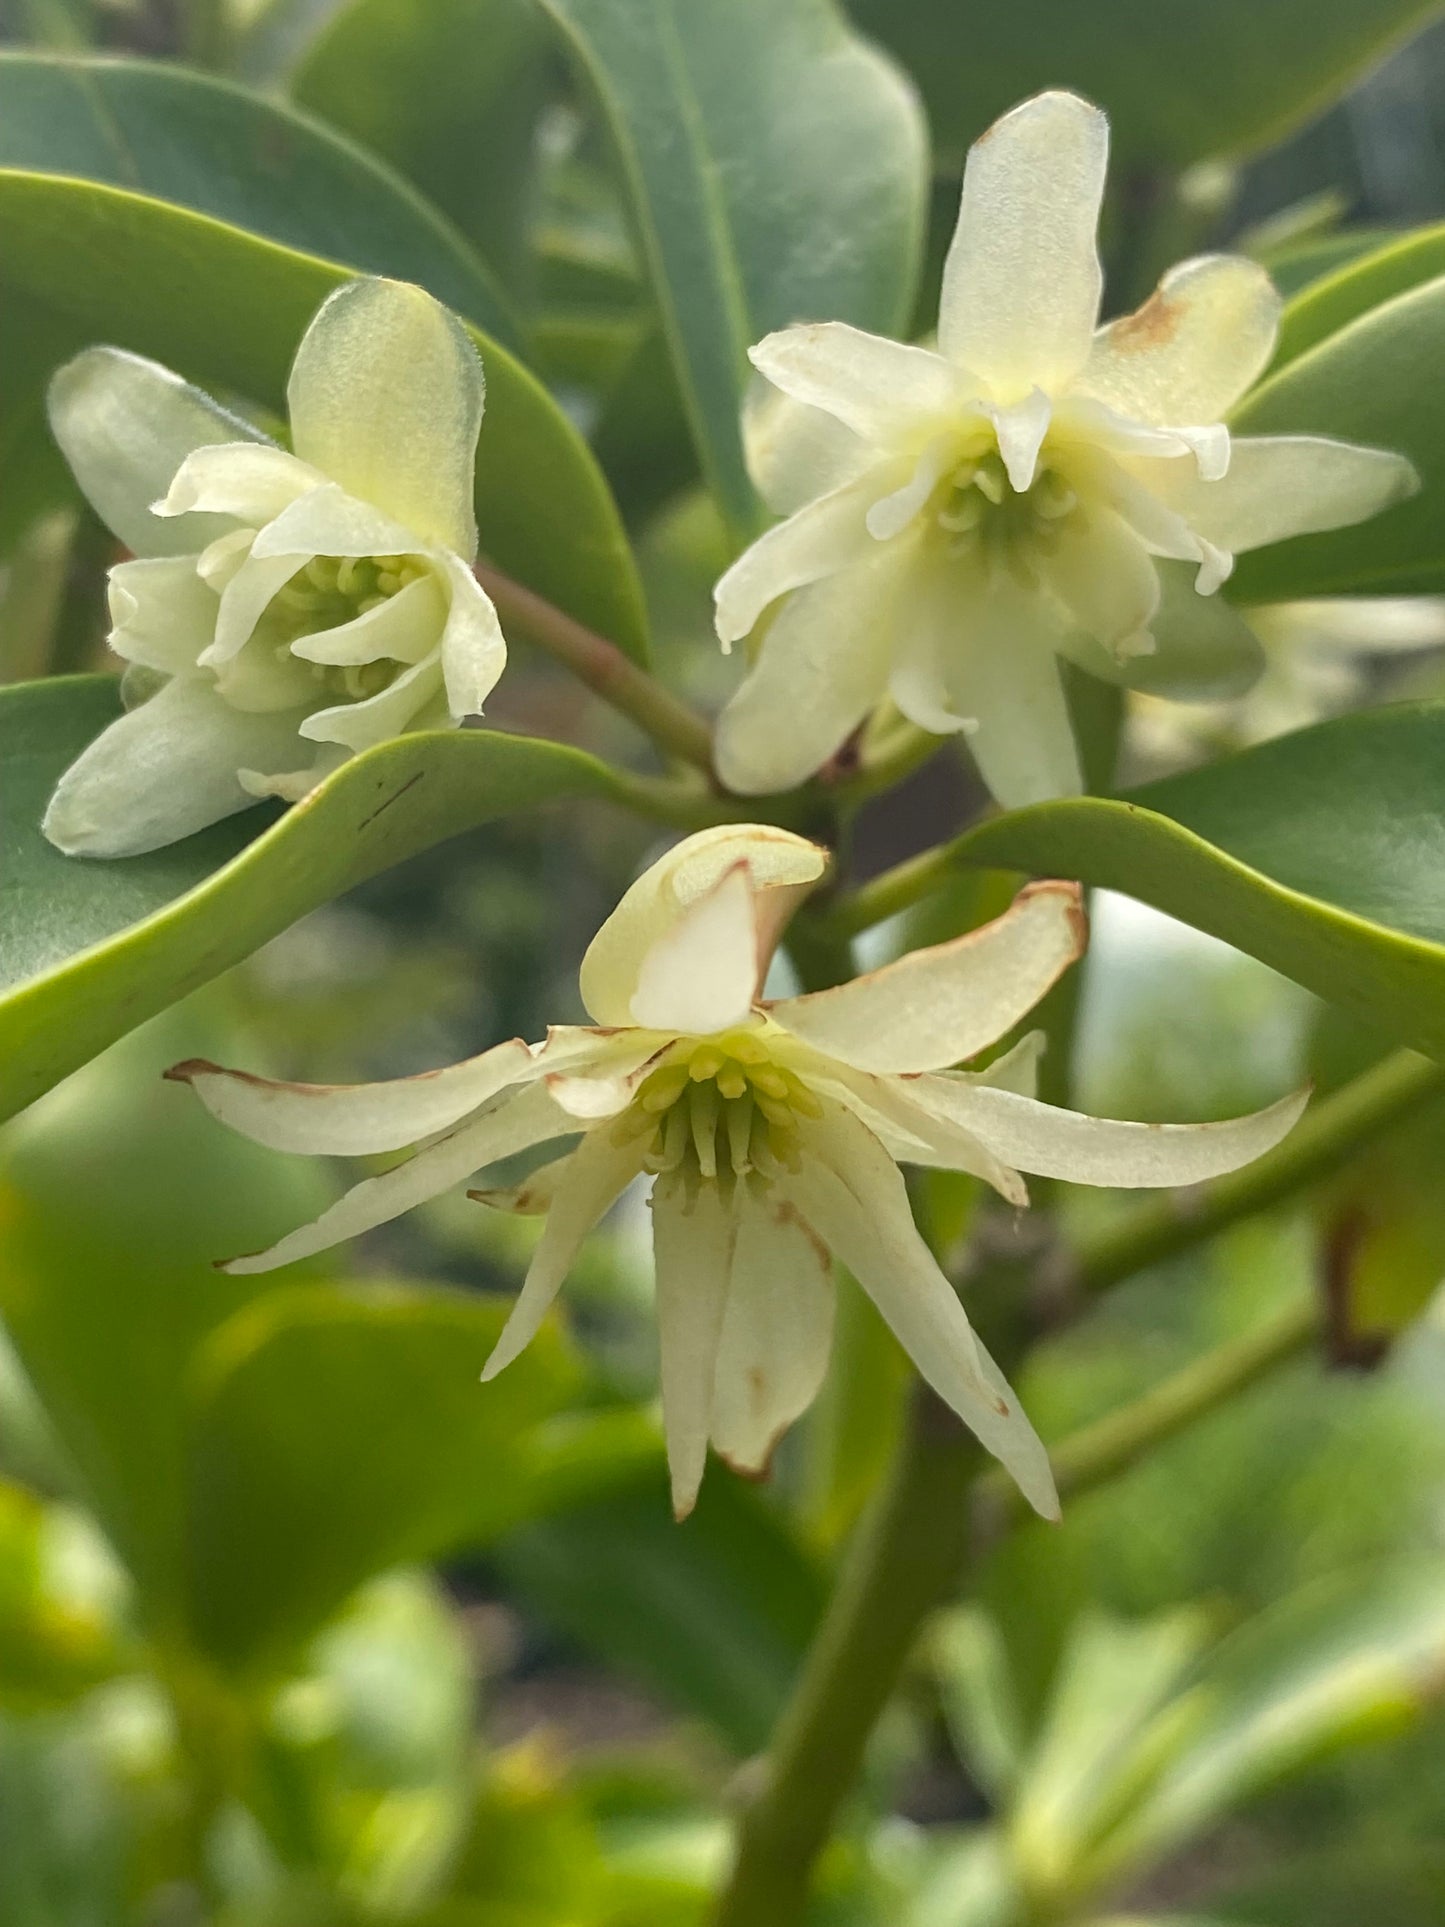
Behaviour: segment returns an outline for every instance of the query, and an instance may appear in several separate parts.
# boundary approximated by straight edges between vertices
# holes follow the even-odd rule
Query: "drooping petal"
[[[496,1376],[525,1348],[540,1326],[576,1256],[582,1242],[640,1171],[643,1148],[637,1140],[618,1146],[606,1125],[588,1133],[569,1160],[568,1181],[558,1188],[518,1298],[481,1375],[484,1382]]]
[[[300,344],[287,389],[293,440],[298,455],[426,540],[448,548],[470,562],[475,558],[474,463],[483,410],[484,384],[481,362],[462,324],[421,288],[385,279],[362,279],[339,288],[323,303]]]
[[[714,1381],[739,1225],[737,1217],[717,1183],[702,1183],[690,1199],[682,1181],[666,1176],[654,1184],[651,1200],[662,1401],[674,1514],[681,1521],[692,1511],[703,1475],[712,1414]]]
[[[237,712],[222,699],[208,679],[187,676],[169,682],[143,704],[112,723],[63,774],[50,801],[43,824],[45,836],[67,855],[108,857],[136,855],[174,843],[253,803],[237,777],[239,767],[294,758],[300,711],[253,715]]]
[[[855,1119],[835,1111],[807,1130],[803,1170],[780,1187],[868,1293],[923,1377],[1011,1473],[1028,1500],[1044,1517],[1058,1517],[1057,1499],[1046,1453],[1018,1402],[975,1337],[960,1301],[913,1224],[903,1179],[882,1145]]]
[[[358,666],[383,660],[416,663],[435,650],[446,620],[447,606],[444,592],[434,575],[427,574],[408,584],[349,622],[298,637],[289,645],[291,654],[307,662],[332,666]]]
[[[1036,1005],[1061,974],[1083,953],[1088,936],[1080,889],[1075,883],[1047,881],[1028,886],[999,918],[952,941],[918,950],[842,985],[769,1005],[771,1019],[826,1054],[865,1071],[898,1074],[936,1070],[961,1062],[999,1039]]]
[[[254,530],[271,520],[307,491],[325,483],[326,477],[290,453],[265,441],[228,442],[198,449],[184,460],[154,513],[167,519],[197,512],[228,517]]]
[[[831,1346],[835,1296],[830,1251],[792,1203],[772,1189],[762,1194],[744,1182],[735,1189],[736,1242],[712,1390],[711,1440],[716,1451],[736,1470],[753,1476],[765,1471],[782,1433],[811,1405],[825,1375]]]
[[[172,1080],[189,1083],[210,1113],[230,1128],[277,1151],[321,1155],[353,1156],[398,1150],[451,1127],[512,1084],[537,1079],[543,1066],[524,1042],[515,1038],[464,1061],[419,1075],[360,1085],[319,1085],[270,1080],[195,1059],[176,1065],[165,1074]]]
[[[696,900],[642,955],[630,1008],[634,1022],[647,1029],[697,1035],[728,1031],[749,1016],[760,980],[752,879],[746,860],[741,858],[708,893]]]
[[[449,711],[454,719],[480,714],[484,703],[501,676],[507,661],[506,643],[494,605],[469,568],[456,556],[448,553],[443,562],[451,590],[451,600],[441,641],[441,661]]]
[[[1392,452],[1314,436],[1235,437],[1228,474],[1210,483],[1184,473],[1182,464],[1149,464],[1151,470],[1167,471],[1150,478],[1162,499],[1196,532],[1221,549],[1237,553],[1301,534],[1348,526],[1367,519],[1418,492],[1419,478],[1409,460]]]
[[[989,1089],[971,1081],[943,1075],[919,1079],[909,1091],[919,1105],[973,1133],[998,1156],[1026,1171],[1084,1184],[1138,1188],[1190,1185],[1215,1178],[1255,1160],[1282,1140],[1303,1112],[1309,1096],[1307,1089],[1249,1116],[1203,1124],[1153,1124],[1099,1119],[1050,1106],[1003,1089]]]
[[[250,553],[256,559],[325,556],[344,558],[416,553],[421,535],[369,503],[356,498],[332,482],[305,493],[260,531]]]
[[[55,372],[47,399],[51,428],[86,497],[108,527],[139,557],[195,553],[233,525],[229,520],[200,516],[163,519],[151,514],[151,505],[165,496],[179,467],[198,448],[211,444],[266,440],[256,429],[159,364],[109,346],[87,349]]]
[[[717,770],[726,787],[745,796],[792,788],[827,762],[883,695],[899,626],[905,619],[904,595],[915,545],[907,533],[886,544],[873,544],[854,565],[793,594],[768,628],[757,660],[718,718],[715,752]]]
[[[941,354],[865,332],[840,321],[797,325],[769,335],[749,350],[750,361],[768,380],[794,400],[822,410],[874,447],[891,450],[953,415],[968,395],[957,371]]]
[[[1122,413],[1159,424],[1219,422],[1266,368],[1275,347],[1281,301],[1269,275],[1257,263],[1242,256],[1207,255],[1171,267],[1147,302],[1135,313],[1118,318],[1097,333],[1078,386]]]
[[[850,482],[875,460],[875,451],[827,412],[796,401],[755,373],[743,399],[742,434],[747,470],[765,504],[777,515],[790,515],[807,503]]]
[[[458,1185],[480,1168],[574,1129],[542,1084],[533,1084],[496,1101],[478,1116],[471,1116],[400,1165],[356,1185],[312,1223],[299,1228],[266,1250],[234,1259],[219,1267],[231,1274],[246,1275],[268,1271],[315,1254],[389,1222],[422,1203]]]
[[[633,1026],[632,1003],[644,954],[702,897],[710,893],[739,862],[746,862],[756,897],[760,942],[767,941],[769,956],[779,930],[778,913],[790,911],[808,887],[822,875],[828,856],[820,847],[788,831],[768,825],[727,824],[684,838],[635,880],[589,945],[581,966],[580,987],[583,1004],[597,1025]]]
[[[439,728],[449,720],[443,706],[434,701],[444,693],[439,649],[426,659],[401,671],[383,690],[363,700],[344,702],[313,711],[299,726],[299,733],[308,740],[337,743],[357,752],[390,739],[425,722]]]
[[[108,638],[110,647],[124,660],[171,676],[193,670],[201,653],[212,639],[219,604],[215,593],[197,576],[194,557],[144,558],[118,564],[110,572],[107,592],[112,629]]]
[[[1149,625],[1154,650],[1138,654],[1114,652],[1080,630],[1063,641],[1061,651],[1089,673],[1132,689],[1184,701],[1220,701],[1245,693],[1259,677],[1266,659],[1255,630],[1237,607],[1218,595],[1197,592],[1194,569],[1174,561],[1154,562],[1161,602]]]
[[[784,594],[826,578],[853,562],[868,539],[869,491],[855,483],[811,503],[768,531],[749,547],[720,578],[714,590],[716,631],[725,649],[750,633],[764,609]]]
[[[469,1199],[510,1215],[525,1216],[543,1216],[550,1210],[560,1190],[569,1179],[573,1165],[574,1152],[543,1162],[515,1185],[469,1189],[467,1195]]]
[[[1082,527],[1076,517],[1064,517],[1039,565],[1046,582],[1083,630],[1111,653],[1144,654],[1139,648],[1120,650],[1147,637],[1162,597],[1157,566],[1142,540],[1120,515],[1104,507],[1093,507]]]
[[[1054,395],[1086,364],[1098,311],[1102,281],[1095,238],[1107,164],[1108,128],[1104,114],[1072,94],[1051,90],[1004,114],[971,148],[966,164],[959,220],[945,264],[939,323],[939,346],[952,361],[987,381],[998,399],[1018,400],[1035,385]]]

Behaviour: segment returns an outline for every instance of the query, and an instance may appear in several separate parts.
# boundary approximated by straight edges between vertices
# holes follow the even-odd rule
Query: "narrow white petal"
[[[1300,1091],[1255,1114],[1208,1124],[1152,1124],[1098,1119],[1046,1105],[1004,1089],[988,1089],[970,1081],[944,1075],[921,1079],[910,1089],[914,1100],[978,1136],[997,1155],[1024,1170],[1077,1183],[1135,1188],[1180,1186],[1207,1181],[1248,1164],[1281,1141],[1302,1114],[1310,1093]]]
[[[219,597],[214,636],[200,659],[205,666],[218,667],[234,659],[245,648],[274,597],[303,568],[305,558],[295,556],[256,559],[253,552],[231,575]]]
[[[716,631],[725,648],[750,633],[765,608],[786,593],[828,577],[854,560],[868,537],[869,492],[856,483],[807,505],[755,541],[720,578],[714,590]]]
[[[455,720],[481,713],[483,705],[500,678],[507,661],[506,645],[495,607],[470,570],[455,554],[445,557],[445,568],[452,595],[441,642],[441,658],[448,708]]]
[[[1031,1099],[1036,1095],[1040,1062],[1047,1048],[1047,1035],[1042,1029],[1026,1033],[1010,1050],[1001,1055],[980,1072],[970,1074],[991,1087],[1013,1091]]]
[[[564,1134],[573,1128],[539,1083],[501,1100],[424,1147],[405,1163],[355,1186],[311,1224],[299,1228],[265,1251],[231,1260],[219,1268],[241,1276],[268,1271],[312,1255],[387,1223],[422,1203],[458,1185],[480,1168]]]
[[[847,569],[794,593],[769,626],[758,659],[718,719],[715,754],[718,773],[725,786],[742,795],[757,795],[793,787],[824,765],[883,696],[915,544],[908,533],[885,545],[866,544],[869,552]]]
[[[762,499],[776,515],[789,515],[814,499],[833,492],[860,474],[875,458],[875,452],[834,417],[785,394],[755,373],[745,394],[741,427],[747,469]]]
[[[449,548],[469,562],[475,558],[474,465],[485,396],[482,366],[468,334],[457,319],[422,289],[395,281],[364,278],[336,290],[319,309],[298,350],[287,391],[296,454],[427,540]]]
[[[745,862],[756,894],[760,941],[776,938],[775,904],[789,910],[826,867],[827,855],[818,845],[772,825],[728,824],[684,838],[635,880],[591,942],[581,965],[580,987],[583,1004],[597,1025],[633,1026],[632,1003],[644,954],[701,898],[708,895],[739,862]]]
[[[139,557],[195,553],[232,526],[231,521],[201,516],[164,520],[151,513],[151,505],[165,496],[179,467],[197,448],[214,443],[264,440],[257,430],[159,364],[115,348],[98,346],[84,351],[55,372],[48,391],[50,426],[87,499],[113,533]]]
[[[742,1183],[735,1190],[736,1243],[712,1390],[711,1440],[716,1451],[737,1471],[752,1475],[763,1473],[782,1434],[811,1404],[825,1376],[832,1338],[835,1295],[830,1250],[793,1204],[771,1187],[763,1194]]]
[[[573,1263],[581,1243],[641,1170],[642,1147],[635,1141],[619,1147],[612,1142],[607,1125],[588,1133],[568,1161],[567,1183],[559,1185],[518,1298],[481,1376],[489,1381],[514,1360],[535,1335]],[[564,1122],[562,1129],[575,1128]]]
[[[275,1150],[316,1155],[364,1155],[401,1149],[452,1126],[512,1084],[536,1080],[544,1067],[523,1041],[515,1039],[445,1068],[404,1078],[354,1086],[303,1084],[265,1079],[196,1059],[176,1065],[165,1075],[190,1084],[209,1112],[228,1127]]]
[[[385,689],[363,700],[344,702],[314,711],[300,724],[299,733],[308,740],[337,743],[357,752],[389,740],[413,727],[443,727],[449,720],[445,707],[440,653],[437,649],[430,657],[401,671]]]
[[[955,442],[953,436],[939,436],[925,445],[906,481],[888,493],[874,500],[866,515],[866,532],[877,541],[887,541],[900,534],[926,504],[954,455]]]
[[[349,622],[298,637],[290,646],[290,654],[304,661],[329,666],[356,666],[384,660],[415,664],[434,652],[446,622],[447,606],[444,591],[434,575],[428,574],[408,584]]]
[[[113,722],[62,775],[48,806],[43,827],[48,840],[70,856],[115,857],[140,854],[178,841],[255,802],[238,780],[238,768],[294,754],[300,712],[251,716],[233,710],[217,693],[209,679],[188,677],[173,679],[139,707]]]
[[[1111,650],[1081,630],[1064,640],[1062,651],[1089,673],[1125,686],[1181,701],[1225,701],[1246,692],[1258,678],[1266,662],[1260,641],[1240,610],[1220,596],[1198,592],[1195,571],[1180,563],[1162,560],[1154,564],[1160,595],[1160,605],[1148,624],[1154,648],[1142,654]]]
[[[1003,635],[994,630],[987,646],[978,646],[971,654],[965,687],[977,728],[969,737],[969,749],[989,791],[1005,809],[1082,793],[1083,781],[1057,657],[1049,648],[1021,640],[1011,661],[1002,652]]]
[[[285,450],[265,442],[232,441],[196,450],[185,459],[153,513],[166,519],[196,512],[226,516],[254,530],[274,518],[304,493],[326,482],[326,477]]]
[[[1029,1012],[1083,951],[1088,937],[1079,886],[1075,883],[1047,881],[1028,886],[999,918],[952,941],[916,951],[846,984],[769,1005],[772,1020],[827,1054],[865,1071],[897,1074],[937,1070],[964,1060],[997,1041]]]
[[[219,604],[216,594],[197,576],[194,556],[138,559],[112,567],[108,580],[108,599],[112,628],[108,639],[110,647],[124,660],[171,676],[194,670],[199,656],[212,639]]]
[[[1319,437],[1235,437],[1228,474],[1211,483],[1180,473],[1161,473],[1157,479],[1157,494],[1196,532],[1224,551],[1240,552],[1300,534],[1353,525],[1417,493],[1420,481],[1411,463],[1396,453]]]
[[[1046,1453],[1018,1402],[975,1337],[956,1293],[915,1229],[902,1177],[884,1149],[857,1120],[840,1112],[831,1114],[807,1132],[803,1173],[780,1186],[866,1290],[923,1377],[1015,1478],[1028,1501],[1046,1517],[1058,1517],[1057,1499]]]
[[[1101,278],[1095,237],[1107,166],[1108,128],[1104,114],[1070,93],[1046,92],[1007,113],[974,144],[967,158],[959,219],[945,265],[939,324],[940,347],[951,360],[986,380],[1005,399],[1018,399],[1036,385],[1056,394],[1086,362],[1099,307]]]
[[[642,954],[630,1007],[633,1022],[646,1028],[685,1034],[708,1034],[730,1029],[748,1018],[759,984],[758,951],[751,876],[746,862],[740,860],[709,893],[700,898]]]
[[[1232,438],[1223,423],[1154,425],[1122,414],[1094,398],[1071,394],[1058,414],[1059,442],[1081,443],[1111,455],[1187,461],[1201,480],[1216,480],[1228,471]]]
[[[1149,300],[1135,313],[1119,318],[1098,332],[1078,385],[1122,413],[1158,423],[1219,422],[1265,369],[1275,349],[1281,300],[1266,270],[1243,256],[1210,255],[1191,259],[1170,268]]]
[[[355,557],[421,554],[426,548],[418,533],[330,482],[301,496],[258,533],[251,552],[256,559],[291,556],[309,560],[312,556]]]
[[[551,1209],[561,1188],[568,1182],[572,1171],[574,1153],[568,1153],[540,1164],[522,1180],[511,1186],[472,1188],[466,1193],[469,1199],[510,1215],[523,1216],[542,1216]]]
[[[692,1511],[704,1472],[712,1412],[714,1381],[739,1221],[717,1183],[702,1183],[690,1201],[683,1183],[663,1177],[654,1184],[651,1200],[662,1401],[674,1514],[681,1521]]]
[[[986,411],[994,424],[999,450],[1011,487],[1020,494],[1026,492],[1034,481],[1039,453],[1052,418],[1052,404],[1048,395],[1035,385],[1022,400],[1003,406],[989,406]]]
[[[798,402],[822,410],[874,447],[890,450],[954,414],[967,394],[956,369],[940,354],[864,332],[845,323],[834,321],[791,327],[767,336],[748,352],[753,365],[778,388]]]
[[[615,1116],[631,1102],[639,1084],[674,1040],[674,1034],[628,1028],[609,1038],[604,1032],[600,1042],[578,1059],[563,1058],[559,1069],[556,1051],[549,1043],[546,1070],[548,1086],[558,1104],[574,1119],[588,1123]]]

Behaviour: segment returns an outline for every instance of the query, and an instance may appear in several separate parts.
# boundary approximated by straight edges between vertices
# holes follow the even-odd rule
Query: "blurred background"
[[[589,936],[652,850],[637,825],[594,809],[514,819],[451,842],[308,918],[221,982],[125,1040],[0,1133],[0,1840],[0,1927],[351,1927],[682,1927],[702,1920],[725,1853],[729,1789],[767,1735],[825,1597],[837,1553],[887,1462],[908,1382],[901,1355],[849,1287],[829,1387],[759,1487],[712,1467],[695,1517],[672,1525],[655,1419],[650,1265],[644,1214],[627,1203],[588,1248],[559,1327],[482,1397],[475,1378],[536,1235],[532,1225],[447,1199],[313,1266],[254,1282],[219,1279],[210,1261],[265,1242],[336,1194],[344,1176],[234,1140],[159,1071],[195,1055],[309,1080],[397,1076],[580,1016],[575,970]],[[939,1619],[870,1755],[869,1780],[825,1866],[817,1920],[843,1927],[1441,1926],[1445,1912],[1445,1322],[1434,1294],[1445,1269],[1445,1106],[1418,1116],[1309,1196],[1124,1284],[1040,1351],[1022,1391],[1046,1438],[1058,1438],[1324,1291],[1329,1335],[1047,1527],[998,1534],[969,1597]],[[592,439],[637,538],[664,676],[708,706],[735,674],[711,644],[709,590],[727,551],[697,475],[598,120],[528,0],[0,0],[0,39],[13,48],[178,59],[289,99],[401,173],[502,268],[542,371]],[[1221,244],[1257,254],[1292,291],[1392,229],[1445,219],[1445,26],[1417,7],[1410,38],[1332,102],[1303,102],[1289,128],[1217,128],[1188,109],[1195,17],[1268,11],[1104,6],[1129,56],[1158,66],[1155,111],[1115,111],[1119,165],[1105,234],[1113,308],[1138,300],[1169,260]],[[1383,1048],[1253,961],[1122,899],[1102,896],[1074,1040],[1074,1096],[1102,1114],[1203,1120],[1263,1103],[1306,1074],[1327,1089]],[[1240,702],[1183,709],[1134,699],[1120,780],[1161,774],[1361,703],[1445,691],[1445,605],[1420,598],[1261,611],[1270,670]],[[920,329],[933,311],[963,150],[994,114],[1041,84],[1073,84],[1113,107],[1103,24],[1051,37],[1063,0],[994,10],[930,0],[857,0],[856,19],[910,65],[931,109],[938,175]],[[102,667],[106,539],[40,444],[0,506],[0,680]],[[981,807],[961,758],[946,750],[858,825],[860,874],[951,833]],[[488,719],[633,756],[628,729],[536,656],[519,654]],[[979,917],[976,884],[911,927],[874,933],[868,961]],[[1129,1201],[1074,1193],[1057,1199],[1064,1239],[1091,1249]],[[977,1201],[942,1198],[961,1240]]]

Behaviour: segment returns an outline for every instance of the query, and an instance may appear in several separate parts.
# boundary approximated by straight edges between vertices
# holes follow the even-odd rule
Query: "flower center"
[[[1058,470],[1041,466],[1028,490],[1018,491],[1011,486],[1002,458],[995,449],[976,459],[963,462],[949,478],[937,512],[937,522],[950,538],[950,553],[963,553],[975,544],[1007,560],[1026,544],[1050,548],[1057,544],[1059,524],[1078,507],[1077,493]]]
[[[340,557],[317,555],[274,596],[269,607],[270,626],[279,654],[289,656],[291,644],[301,637],[338,628],[379,607],[405,587],[422,578],[425,566],[410,557],[395,555]],[[360,664],[310,665],[316,678],[329,692],[348,700],[364,700],[389,686],[401,664],[388,656]]]
[[[645,1138],[644,1169],[653,1174],[678,1173],[691,1190],[705,1180],[727,1183],[750,1176],[765,1182],[800,1168],[799,1118],[821,1116],[823,1106],[797,1075],[773,1061],[765,1045],[754,1034],[735,1032],[714,1038],[681,1041],[641,1084],[634,1099],[613,1127],[616,1143]]]

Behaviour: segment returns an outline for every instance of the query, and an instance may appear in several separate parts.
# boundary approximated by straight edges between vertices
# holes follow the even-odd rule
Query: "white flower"
[[[949,1070],[1010,1031],[1081,952],[1085,927],[1075,884],[1034,884],[994,923],[827,991],[763,1004],[758,989],[787,915],[825,868],[825,852],[780,829],[731,825],[687,838],[635,882],[590,946],[580,971],[583,999],[597,1027],[553,1029],[538,1047],[515,1040],[445,1070],[388,1083],[344,1088],[273,1083],[197,1061],[175,1067],[219,1120],[278,1150],[357,1155],[421,1144],[412,1159],[356,1186],[315,1222],[226,1270],[252,1273],[292,1262],[387,1221],[496,1161],[562,1136],[581,1139],[513,1190],[472,1193],[492,1206],[547,1214],[520,1296],[484,1374],[498,1373],[535,1334],[586,1235],[634,1178],[651,1174],[663,1407],[677,1516],[692,1509],[709,1441],[735,1468],[762,1470],[782,1432],[811,1402],[827,1364],[833,1309],[830,1252],[856,1275],[926,1379],[1005,1465],[1041,1514],[1058,1512],[1047,1455],[914,1225],[898,1160],[974,1173],[1019,1207],[1028,1201],[1020,1169],[1097,1185],[1162,1186],[1193,1183],[1235,1168],[1276,1144],[1301,1114],[1303,1095],[1241,1120],[1193,1126],[1101,1121],[1035,1101],[1036,1033],[980,1074]]]
[[[756,345],[750,359],[777,392],[751,405],[744,425],[754,481],[782,521],[744,553],[717,585],[717,630],[725,647],[746,635],[781,597],[754,666],[720,719],[717,759],[723,781],[744,794],[789,787],[820,766],[885,695],[926,731],[967,730],[982,776],[1006,807],[1078,791],[1081,779],[1060,677],[1060,652],[1096,673],[1127,681],[1131,659],[1169,646],[1173,604],[1187,602],[1192,647],[1208,622],[1221,660],[1240,645],[1240,618],[1215,594],[1239,550],[1359,521],[1413,491],[1417,478],[1401,456],[1316,437],[1231,438],[1221,419],[1266,366],[1275,344],[1279,299],[1265,272],[1246,258],[1207,255],[1176,266],[1138,313],[1096,327],[1102,281],[1094,237],[1106,173],[1107,120],[1070,93],[1048,92],[1007,114],[975,144],[967,160],[959,221],[944,270],[937,350],[891,342],[836,322],[787,328]]]
[[[89,349],[57,371],[49,394],[52,429],[90,503],[133,556],[110,571],[111,648],[129,665],[122,691],[130,706],[61,777],[44,821],[45,835],[66,853],[113,857],[150,850],[182,838],[268,794],[296,800],[351,754],[410,729],[449,726],[478,711],[503,670],[506,649],[494,608],[474,578],[473,465],[485,394],[481,364],[462,325],[418,287],[363,279],[334,291],[313,319],[298,349],[288,388],[292,453],[159,365],[108,346]]]

